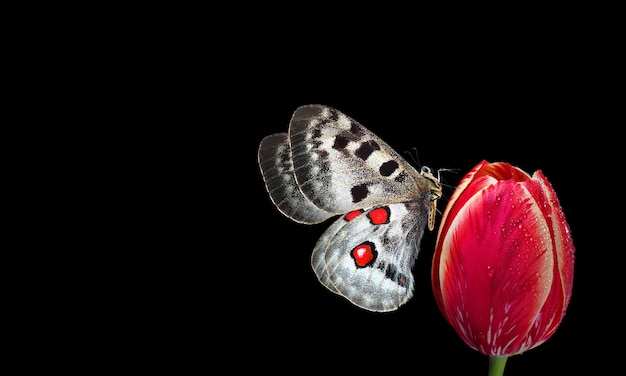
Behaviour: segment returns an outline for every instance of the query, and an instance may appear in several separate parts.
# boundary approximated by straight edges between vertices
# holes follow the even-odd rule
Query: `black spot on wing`
[[[320,149],[323,145],[322,141],[316,140],[314,140],[310,143],[312,143],[314,149]]]
[[[312,136],[313,139],[317,139],[321,137],[322,135],[321,128],[317,127],[313,129]]]
[[[352,199],[353,203],[356,203],[361,201],[366,198],[369,192],[368,188],[366,184],[362,184],[351,187],[351,191]]]
[[[374,151],[379,150],[380,150],[380,146],[374,141],[370,140],[371,141],[363,142],[355,152],[355,155],[359,158],[363,160],[366,160]]]
[[[338,121],[339,117],[339,115],[337,111],[336,110],[331,108],[330,110],[330,114],[329,118],[333,121]]]
[[[315,152],[319,155],[320,159],[324,160],[328,158],[329,154],[328,151],[321,149],[319,149]]]
[[[405,172],[407,171],[403,171],[399,173],[394,179],[396,182],[401,183],[405,181],[408,177],[408,174]]]
[[[350,133],[356,136],[358,137],[356,138],[362,138],[365,134],[365,133],[361,127],[357,124],[355,122],[351,122],[350,125]]]
[[[398,169],[399,165],[396,161],[392,160],[391,160],[382,164],[379,169],[380,174],[384,176],[389,176]]]
[[[388,264],[387,268],[385,272],[385,277],[395,282],[399,285],[403,287],[407,287],[408,280],[407,276],[402,273],[399,272],[394,264]]]
[[[337,135],[334,140],[333,149],[340,151],[344,151],[349,142],[349,139],[343,136]]]
[[[392,264],[388,264],[385,273],[385,277],[389,279],[394,280],[394,279],[397,274],[397,268]]]

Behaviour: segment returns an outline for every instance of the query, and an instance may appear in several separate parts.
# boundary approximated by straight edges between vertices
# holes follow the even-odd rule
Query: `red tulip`
[[[432,285],[437,304],[446,319],[468,346],[491,357],[506,357],[526,351],[543,343],[554,333],[564,317],[572,292],[575,250],[569,228],[554,190],[541,171],[537,171],[531,176],[522,170],[507,163],[482,161],[465,176],[451,197],[444,212],[438,234],[432,269]]]

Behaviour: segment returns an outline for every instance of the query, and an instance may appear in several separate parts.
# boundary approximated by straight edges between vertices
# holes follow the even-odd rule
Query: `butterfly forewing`
[[[344,297],[357,306],[373,311],[393,311],[411,298],[413,291],[413,278],[411,270],[419,251],[419,245],[431,210],[435,210],[435,202],[441,195],[440,185],[427,168],[419,172],[383,141],[356,121],[337,110],[323,105],[307,105],[297,108],[290,121],[288,133],[274,134],[263,139],[258,150],[258,161],[270,198],[281,213],[295,221],[310,224],[321,222],[335,215],[340,215],[320,238],[314,248],[311,258],[311,265],[320,282],[331,291]]]
[[[333,108],[317,105],[309,105],[298,108],[292,116],[289,131],[292,159],[296,180],[304,195],[317,207],[328,212],[340,214],[356,209],[389,203],[412,201],[426,198],[429,194],[428,183],[413,166],[409,164],[383,141],[356,121]]]

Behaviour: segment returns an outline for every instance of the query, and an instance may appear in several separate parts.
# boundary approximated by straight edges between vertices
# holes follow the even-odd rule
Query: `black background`
[[[416,147],[420,163],[433,169],[456,168],[460,173],[443,173],[444,196],[439,203],[440,212],[463,175],[482,160],[508,162],[530,173],[540,169],[553,185],[572,231],[576,253],[573,293],[567,313],[556,333],[543,345],[508,360],[505,375],[551,375],[613,366],[605,360],[614,352],[611,337],[621,328],[618,290],[623,284],[611,270],[621,249],[610,240],[612,221],[607,213],[615,208],[621,184],[612,178],[622,174],[616,146],[621,138],[612,113],[619,102],[613,94],[612,51],[581,33],[562,38],[511,34],[501,38],[491,32],[467,37],[462,33],[437,38],[415,37],[409,25],[381,39],[376,32],[363,35],[360,31],[343,38],[311,34],[293,39],[281,39],[300,23],[291,19],[275,32],[248,32],[225,39],[225,35],[191,27],[173,40],[159,39],[168,45],[153,56],[164,61],[139,63],[133,70],[138,76],[124,98],[137,98],[141,110],[131,119],[146,126],[134,141],[142,147],[130,179],[147,178],[151,182],[134,193],[141,204],[136,207],[152,226],[137,245],[154,244],[138,262],[143,274],[128,298],[129,306],[140,307],[131,321],[140,327],[141,342],[160,355],[154,364],[165,361],[176,369],[227,367],[232,371],[330,372],[336,370],[453,375],[487,375],[487,357],[467,347],[440,315],[431,291],[430,272],[436,232],[426,232],[414,270],[416,284],[413,299],[393,313],[379,314],[363,311],[320,285],[310,267],[310,255],[315,242],[332,221],[312,226],[297,224],[278,213],[267,195],[257,163],[257,147],[263,136],[286,131],[292,112],[300,105],[315,103],[333,106],[363,124],[400,153]]]

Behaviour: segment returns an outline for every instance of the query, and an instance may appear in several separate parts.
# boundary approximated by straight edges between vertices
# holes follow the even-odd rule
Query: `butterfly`
[[[261,140],[258,150],[258,162],[269,198],[282,214],[296,222],[307,224],[318,224],[332,217],[339,216],[322,235],[314,246],[311,257],[311,266],[321,284],[331,291],[344,297],[357,306],[370,311],[385,312],[396,310],[412,297],[414,288],[412,269],[419,252],[421,240],[426,226],[432,231],[434,227],[437,201],[442,195],[440,180],[427,166],[418,171],[381,139],[358,122],[334,108],[317,104],[299,106],[291,117],[288,132],[269,135]]]

